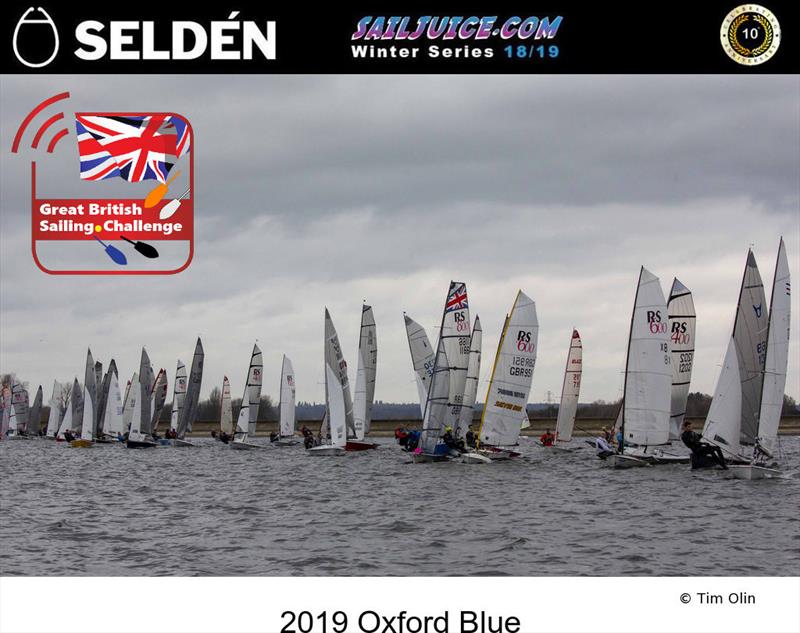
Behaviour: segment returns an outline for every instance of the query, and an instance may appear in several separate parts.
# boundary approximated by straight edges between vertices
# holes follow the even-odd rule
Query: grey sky
[[[403,309],[435,335],[449,279],[467,281],[472,314],[480,314],[484,330],[483,379],[487,378],[504,315],[519,286],[536,301],[541,327],[532,402],[559,394],[571,326],[580,329],[584,342],[583,401],[619,397],[629,317],[640,264],[658,274],[666,293],[675,274],[695,293],[698,329],[692,390],[712,392],[731,326],[747,248],[752,242],[769,297],[779,235],[785,237],[793,278],[800,279],[800,80],[796,77],[155,77],[7,77],[2,78],[0,132],[2,173],[0,251],[0,367],[49,390],[52,380],[81,375],[86,345],[106,364],[113,355],[125,378],[135,369],[141,344],[173,380],[176,358],[189,362],[195,336],[201,333],[207,356],[204,395],[228,374],[235,395],[241,391],[253,341],[257,338],[265,354],[265,391],[275,396],[282,352],[295,362],[299,400],[322,400],[322,307],[329,306],[352,370],[355,362],[361,299],[374,305],[379,344],[377,399],[412,401],[416,398],[402,318]],[[94,184],[78,182],[73,134],[53,158],[8,152],[19,122],[36,102],[68,89],[67,121],[75,110],[175,110],[190,118],[196,133],[196,256],[187,272],[167,278],[51,277],[37,270],[30,255],[29,160],[48,162],[51,194],[72,194]],[[800,397],[798,303],[794,299],[788,394]],[[102,184],[90,193],[103,196]]]

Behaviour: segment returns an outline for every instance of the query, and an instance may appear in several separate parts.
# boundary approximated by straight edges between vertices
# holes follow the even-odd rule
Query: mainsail
[[[362,441],[370,428],[375,387],[377,360],[377,348],[376,327],[372,307],[363,304],[358,353],[358,367],[356,377],[356,385],[354,395],[354,415],[355,438]]]
[[[445,427],[445,422],[449,408],[450,369],[445,350],[444,340],[440,337],[437,349],[424,411],[423,424],[420,437],[419,446],[423,454],[434,455],[436,447]]]
[[[493,446],[509,446],[517,444],[523,416],[526,409],[534,371],[537,351],[538,331],[539,327],[535,303],[524,293],[519,290],[512,309],[505,322],[498,347],[481,421],[479,436],[481,443]]]
[[[149,357],[143,347],[141,355],[138,384],[132,382],[129,398],[135,397],[129,434],[131,440],[139,441],[142,436],[149,436],[151,432],[152,415],[151,406],[151,394],[154,383],[153,373]]]
[[[84,401],[90,400],[93,418],[91,427],[92,435],[97,427],[97,418],[96,414],[98,401],[97,394],[97,379],[96,364],[94,360],[90,349],[87,349],[87,353],[85,371],[83,396],[84,394]],[[94,439],[92,438],[82,438],[83,439]]]
[[[640,446],[650,446],[667,444],[669,437],[670,399],[672,375],[668,330],[667,306],[658,278],[642,266],[640,273],[632,315],[629,338],[622,409],[622,427],[624,442]]]
[[[103,378],[98,394],[98,409],[97,416],[98,424],[96,436],[100,436],[104,432],[105,418],[111,380],[112,376],[117,376],[117,370],[115,360],[111,359],[108,370]]]
[[[568,442],[571,440],[579,399],[582,370],[582,342],[578,331],[573,328],[567,359],[556,426],[556,441]]]
[[[476,401],[480,373],[482,341],[482,330],[479,317],[476,316],[470,339],[470,353],[463,400],[457,426],[454,430],[455,438],[464,437],[473,421],[474,406]]]
[[[94,441],[95,421],[95,417],[94,406],[89,389],[84,385],[83,400],[84,400],[83,417],[81,431],[81,439],[90,441]]]
[[[738,358],[741,387],[741,441],[746,444],[754,444],[757,436],[766,353],[766,340],[768,324],[768,317],[764,287],[752,251],[748,251],[748,257],[742,284],[733,333],[733,338]]]
[[[22,433],[26,431],[29,417],[29,395],[27,390],[22,383],[15,381],[12,386],[11,395],[11,405],[13,405],[15,417],[14,422],[14,428],[18,433]]]
[[[41,417],[43,393],[41,384],[38,388],[29,412],[29,418],[27,430],[27,434],[38,436],[40,432],[41,422]]]
[[[671,344],[672,383],[671,394],[671,410],[669,436],[672,441],[680,437],[682,424],[684,419],[691,377],[695,344],[696,314],[691,291],[675,278],[672,285],[668,302],[669,336]]]
[[[295,430],[295,423],[296,415],[295,400],[296,396],[294,372],[291,360],[284,354],[282,363],[280,393],[279,415],[280,437],[293,437]]]
[[[464,396],[470,353],[470,319],[466,283],[451,281],[444,309],[440,337],[444,342],[445,355],[449,363],[450,381],[448,401],[449,408],[444,425],[455,428],[458,423]]]
[[[107,375],[109,378],[109,384],[105,404],[102,431],[105,435],[111,436],[115,436],[119,434],[124,434],[125,430],[123,423],[123,406],[120,388],[116,372],[109,371]]]
[[[420,415],[424,417],[425,405],[427,400],[429,383],[433,372],[435,361],[435,350],[432,348],[424,328],[418,323],[406,315],[404,316],[406,331],[419,395],[420,409]]]
[[[187,432],[191,432],[192,427],[196,419],[198,408],[200,391],[202,380],[204,357],[204,352],[200,338],[198,338],[192,361],[184,404],[179,416],[177,434],[179,439],[183,439]]]
[[[130,429],[133,419],[134,410],[136,402],[138,399],[137,395],[138,391],[139,377],[138,372],[134,372],[134,373],[126,388],[125,397],[123,403],[123,423],[124,433]]]
[[[174,388],[170,422],[170,429],[177,432],[179,415],[180,417],[180,412],[184,405],[184,401],[187,387],[187,375],[186,368],[183,362],[178,359],[174,384]]]
[[[236,425],[235,436],[235,441],[245,441],[248,437],[255,435],[258,410],[261,395],[263,364],[262,353],[258,346],[254,345],[248,370],[245,387]]]
[[[325,312],[325,379],[327,418],[332,445],[344,448],[347,438],[347,429],[354,429],[353,414],[353,407],[347,373],[347,364],[343,357],[338,337],[329,313],[326,307]]]
[[[155,433],[158,426],[166,399],[168,388],[168,381],[166,371],[162,368],[159,372],[154,384],[152,396],[153,406],[151,428],[151,432]]]
[[[55,437],[66,410],[66,406],[65,401],[67,392],[64,386],[57,381],[54,381],[52,395],[49,404],[50,408],[46,432],[46,437]]]
[[[757,438],[759,445],[771,453],[776,449],[777,437],[783,405],[788,359],[790,332],[790,305],[791,301],[790,274],[784,243],[782,238],[779,245],[771,297],[764,377]]]
[[[230,435],[233,431],[233,422],[232,403],[230,382],[227,376],[224,376],[220,402],[220,430],[224,433]],[[247,433],[247,425],[240,432]],[[243,406],[248,406],[249,402],[243,401]]]

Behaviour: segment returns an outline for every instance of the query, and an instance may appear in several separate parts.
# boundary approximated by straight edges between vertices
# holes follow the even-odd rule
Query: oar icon
[[[146,257],[151,258],[156,258],[160,256],[156,248],[151,245],[144,242],[138,241],[133,241],[129,239],[123,235],[120,235],[120,238],[133,245],[135,250]]]
[[[107,255],[116,263],[120,265],[127,265],[127,259],[124,253],[112,245],[108,245],[101,240],[96,236],[93,235],[94,239],[101,244],[104,248]]]
[[[144,208],[151,208],[160,202],[166,194],[169,186],[181,172],[178,171],[165,183],[157,185],[154,189],[149,192],[144,201]]]

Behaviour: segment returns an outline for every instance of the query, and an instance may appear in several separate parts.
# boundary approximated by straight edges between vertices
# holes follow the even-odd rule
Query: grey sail
[[[71,416],[71,424],[70,429],[73,433],[80,434],[82,425],[84,405],[84,391],[81,387],[76,377],[75,378],[70,396]]]
[[[151,426],[151,431],[154,432],[157,430],[166,399],[168,388],[168,381],[165,369],[161,369],[155,381],[152,397],[153,407]]]
[[[355,428],[353,412],[353,403],[349,384],[347,364],[344,358],[338,336],[328,310],[325,308],[325,349],[326,383],[329,376],[334,380],[333,386],[329,386],[328,390],[334,389],[339,390],[341,394],[328,393],[328,426],[331,431],[332,438],[338,437],[340,419],[331,419],[331,402],[337,403],[342,402],[344,410],[344,419],[347,436],[355,436]],[[335,409],[338,413],[338,405]]]
[[[95,405],[97,405],[94,410],[94,433],[93,437],[98,437],[98,433],[102,426],[102,415],[100,415],[99,405],[102,397],[103,365],[100,361],[95,361]]]
[[[103,377],[100,389],[98,391],[98,426],[95,433],[95,437],[101,437],[105,418],[105,414],[112,375],[117,377],[117,367],[113,358],[109,365],[108,370]]]
[[[27,433],[31,435],[39,435],[41,426],[41,418],[43,394],[42,386],[40,384],[35,395],[33,403],[29,411],[29,417],[27,429]]]
[[[766,345],[768,326],[768,309],[763,285],[753,253],[749,250],[740,293],[733,333],[733,339],[739,366],[739,375],[741,383],[741,443],[746,444],[754,444],[758,431],[758,415],[760,410],[763,379],[766,357]]]
[[[19,434],[26,432],[29,418],[29,395],[27,390],[20,382],[16,381],[12,384],[11,397],[11,403],[14,408],[15,418],[15,428]]]
[[[142,435],[150,435],[152,431],[152,415],[151,398],[154,381],[152,366],[148,355],[144,347],[141,354],[139,376],[139,389],[137,401],[141,412],[139,431]]]
[[[677,440],[680,436],[685,414],[691,378],[695,345],[696,315],[691,291],[675,277],[670,293],[668,303],[668,315],[672,373],[670,432],[670,440]]]
[[[183,408],[181,409],[179,417],[177,434],[179,439],[183,439],[187,432],[191,432],[194,423],[197,415],[203,370],[204,358],[204,352],[200,338],[198,338],[192,361]]]
[[[377,339],[376,326],[373,311],[371,306],[364,305],[362,309],[362,321],[360,347],[361,349],[361,355],[364,361],[364,367],[366,382],[366,396],[367,402],[365,422],[365,434],[370,432],[376,380],[377,362]]]
[[[440,338],[437,349],[425,408],[419,446],[424,454],[433,455],[439,439],[442,435],[447,417],[450,411],[449,401],[450,387],[450,368],[446,354],[444,338]]]
[[[84,386],[86,395],[91,401],[92,411],[97,412],[97,380],[95,363],[90,348],[87,352],[84,381]],[[96,429],[96,424],[92,426]]]
[[[405,325],[419,397],[420,417],[424,417],[424,412],[430,379],[435,361],[435,350],[431,345],[423,327],[404,313]]]
[[[482,343],[482,328],[478,316],[476,315],[470,338],[470,354],[463,401],[459,417],[458,426],[454,429],[456,437],[464,437],[472,424],[480,374]]]
[[[242,401],[242,407],[249,405],[248,424],[248,437],[254,437],[256,432],[258,412],[260,404],[262,385],[263,366],[262,353],[257,344],[254,344],[247,375],[246,385]]]

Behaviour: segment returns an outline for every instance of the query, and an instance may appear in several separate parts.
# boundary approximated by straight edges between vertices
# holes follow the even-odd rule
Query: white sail
[[[280,433],[280,438],[292,437],[295,431],[296,415],[296,397],[295,380],[293,367],[290,359],[284,355],[282,363],[280,393],[279,419]]]
[[[103,377],[98,390],[98,410],[96,416],[98,422],[97,431],[98,437],[104,433],[104,428],[109,391],[110,391],[111,376],[117,376],[117,371],[116,364],[113,358],[109,365],[108,370]]]
[[[778,431],[783,405],[789,351],[791,298],[790,291],[790,273],[783,238],[779,245],[771,297],[765,367],[758,430],[758,444],[774,455],[776,447]]]
[[[131,422],[128,431],[130,439],[138,441],[143,435],[142,428],[142,404],[143,398],[141,380],[131,385],[131,391],[129,399],[133,399]]]
[[[16,381],[12,384],[11,397],[11,403],[14,407],[15,417],[13,421],[15,430],[19,433],[23,433],[26,431],[29,417],[29,395],[27,390],[20,382]]]
[[[556,426],[556,441],[568,442],[572,439],[572,435],[579,399],[582,370],[582,341],[577,330],[573,328],[567,359]]]
[[[432,348],[424,328],[418,323],[404,314],[405,325],[419,397],[421,418],[424,414],[427,399],[429,383],[433,372],[435,361],[435,350]]]
[[[482,330],[479,317],[476,316],[470,339],[470,353],[463,400],[457,426],[454,430],[455,438],[464,437],[473,421],[474,406],[476,401],[480,373],[482,342]]]
[[[424,454],[433,455],[444,430],[449,408],[450,374],[450,367],[445,350],[444,341],[440,337],[437,349],[424,411],[423,422],[419,443],[419,447]]]
[[[624,442],[640,446],[652,446],[666,444],[669,438],[670,401],[672,375],[668,331],[668,319],[666,302],[658,278],[642,266],[640,273],[631,322],[626,366],[625,383],[622,408],[622,425]]]
[[[684,419],[691,378],[695,345],[696,315],[691,291],[676,278],[673,282],[668,301],[669,335],[671,346],[672,383],[671,394],[670,439],[675,440],[680,437],[682,424]]]
[[[135,404],[138,399],[137,395],[139,390],[138,386],[139,382],[138,372],[134,372],[133,376],[127,385],[125,398],[123,404],[123,433],[127,432],[130,428],[132,423],[134,412]]]
[[[262,353],[258,346],[254,345],[247,374],[246,383],[236,424],[234,441],[243,442],[247,440],[248,436],[255,436],[256,422],[261,393],[263,365]]]
[[[354,423],[356,439],[363,440],[365,436],[370,430],[375,387],[377,360],[377,345],[376,326],[372,306],[362,305],[362,311],[358,355],[358,366],[356,378],[356,386],[354,394]]]
[[[84,385],[83,400],[84,398],[83,416],[81,432],[81,439],[90,441],[94,440],[95,419],[94,410],[94,406],[89,389]]]
[[[68,401],[63,418],[59,427],[57,430],[55,437],[59,438],[63,438],[64,434],[67,430],[71,430],[72,424],[72,409],[71,402]]]
[[[479,436],[481,443],[493,446],[509,446],[517,444],[523,415],[526,408],[531,387],[537,353],[538,331],[539,327],[535,303],[524,293],[519,290],[511,312],[506,319],[498,348],[482,415]]]
[[[18,415],[16,412],[15,406],[12,403],[9,410],[8,429],[8,434],[12,436],[19,433],[19,423]]]
[[[64,388],[58,381],[54,381],[52,395],[49,404],[50,408],[46,432],[46,437],[54,437],[56,436],[66,408],[64,404]]]
[[[233,432],[233,421],[232,404],[230,383],[226,375],[224,376],[221,395],[220,416],[220,427],[221,431],[229,435]],[[241,432],[247,433],[247,423]],[[243,406],[247,406],[250,404],[243,401]],[[247,418],[249,424],[249,415]]]
[[[325,381],[328,424],[332,446],[342,446],[346,445],[346,429],[354,429],[353,414],[353,408],[347,372],[347,364],[344,359],[337,334],[329,313],[326,307],[325,312]],[[345,432],[341,433],[343,423]]]
[[[83,418],[83,392],[76,378],[73,383],[69,393],[64,417],[56,435],[57,438],[63,438],[66,431],[69,430],[73,432],[77,432],[82,424]]]
[[[753,253],[749,251],[742,283],[733,334],[738,359],[741,384],[741,442],[750,445],[754,444],[757,434],[766,355],[766,340],[768,324],[768,313],[763,285]]]
[[[175,377],[173,398],[171,411],[170,426],[171,430],[177,432],[179,415],[184,403],[187,386],[187,373],[185,365],[182,361],[178,360]]]
[[[741,393],[741,384],[738,361],[733,338],[730,337],[723,364],[702,433],[704,439],[719,446],[730,456],[739,456],[741,452],[740,439],[741,408],[742,404]]]
[[[178,423],[177,434],[179,439],[184,439],[186,433],[190,433],[197,416],[199,401],[200,390],[202,385],[202,380],[204,361],[204,352],[200,338],[198,337],[188,378],[187,389],[183,407],[180,412]]]
[[[450,377],[450,386],[448,400],[449,408],[444,426],[457,427],[465,390],[469,360],[470,342],[470,319],[466,283],[451,281],[445,305],[440,336],[444,341],[445,353],[449,363]]]
[[[105,435],[114,436],[125,433],[125,428],[123,425],[123,407],[121,393],[118,380],[116,373],[109,372],[109,387],[106,399],[102,430]]]

